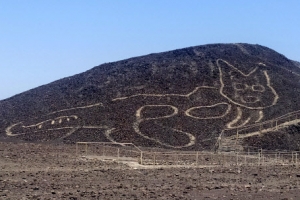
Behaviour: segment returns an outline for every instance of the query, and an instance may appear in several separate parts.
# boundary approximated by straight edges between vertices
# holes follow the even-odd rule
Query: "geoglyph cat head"
[[[226,61],[219,59],[217,63],[219,69],[220,77],[220,83],[221,85],[220,90],[220,94],[226,98],[231,102],[242,107],[250,109],[261,109],[272,106],[276,104],[279,97],[278,96],[275,90],[271,85],[269,76],[267,72],[265,64],[261,63],[256,64],[250,72],[246,74],[241,71]]]

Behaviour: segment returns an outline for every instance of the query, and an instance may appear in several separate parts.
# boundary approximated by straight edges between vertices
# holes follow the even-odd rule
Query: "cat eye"
[[[252,89],[253,91],[264,92],[265,90],[265,88],[261,85],[252,85]]]
[[[244,84],[238,83],[234,83],[234,89],[239,90],[243,90],[247,89],[248,86]]]

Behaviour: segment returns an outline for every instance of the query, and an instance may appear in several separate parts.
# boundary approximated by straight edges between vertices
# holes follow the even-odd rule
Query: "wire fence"
[[[260,149],[256,151],[251,151],[233,152],[220,152],[216,153],[212,152],[196,151],[152,151],[141,149],[130,143],[114,143],[92,142],[76,142],[76,156],[87,156],[93,158],[97,158],[105,160],[126,161],[132,161],[137,162],[142,165],[163,165],[199,167],[212,166],[256,166],[279,165],[291,165],[298,166],[300,161],[300,152],[296,151],[292,152],[282,151],[268,151]]]
[[[274,119],[259,123],[247,126],[244,126],[240,128],[228,129],[225,130],[227,136],[237,139],[240,138],[250,137],[256,135],[261,135],[261,134],[279,130],[291,125],[294,125],[300,123],[300,111],[296,111],[284,115]]]
[[[140,154],[141,150],[133,144],[131,143],[121,143],[101,142],[77,142],[76,145],[76,157],[87,157],[103,159],[110,160],[118,160],[116,161],[125,160],[134,160],[138,161]]]

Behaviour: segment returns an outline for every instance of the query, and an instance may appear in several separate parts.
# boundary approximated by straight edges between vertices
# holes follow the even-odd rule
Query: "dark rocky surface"
[[[274,131],[268,134],[265,134],[261,136],[255,136],[244,139],[244,145],[248,145],[268,150],[285,150],[289,151],[298,150],[300,149],[300,124],[295,124],[297,125],[292,125],[280,131]]]
[[[56,142],[73,143],[77,141],[107,141],[130,142],[140,146],[157,146],[187,150],[195,149],[200,150],[213,148],[217,138],[223,130],[227,129],[228,135],[238,127],[242,127],[276,118],[288,113],[300,110],[300,72],[299,63],[291,60],[269,48],[258,45],[242,44],[213,44],[186,48],[162,53],[152,54],[97,66],[85,72],[53,82],[0,101],[0,132],[2,141],[18,140],[38,142]],[[277,138],[271,132],[267,137],[269,141]],[[285,142],[282,148],[291,149],[290,142]],[[259,142],[253,142],[252,138],[244,141],[251,141],[249,146]],[[270,141],[268,148],[273,148],[274,141]],[[293,144],[293,150],[300,148]]]
[[[294,64],[299,67],[300,67],[300,62],[296,61],[294,61]]]
[[[152,169],[131,168],[125,164],[117,163],[113,161],[89,160],[83,159],[75,156],[75,145],[54,145],[19,143],[7,143],[0,143],[0,199],[97,199],[181,199],[185,200],[204,199],[244,200],[249,199],[255,199],[294,200],[299,199],[300,192],[299,185],[300,179],[299,166],[283,166],[279,165],[257,166],[240,166],[239,171],[235,166],[207,168],[180,168],[176,167]]]

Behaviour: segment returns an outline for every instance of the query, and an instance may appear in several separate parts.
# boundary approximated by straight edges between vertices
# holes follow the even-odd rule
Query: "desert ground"
[[[240,166],[237,170],[236,166],[222,166],[206,167],[200,165],[196,167],[188,166],[142,166],[137,163],[133,165],[125,162],[118,162],[113,159],[90,159],[86,157],[76,155],[75,145],[55,144],[21,143],[5,142],[0,144],[0,199],[137,199],[176,199],[180,200],[201,199],[276,199],[284,200],[291,199],[299,199],[300,193],[300,170],[297,165]]]

